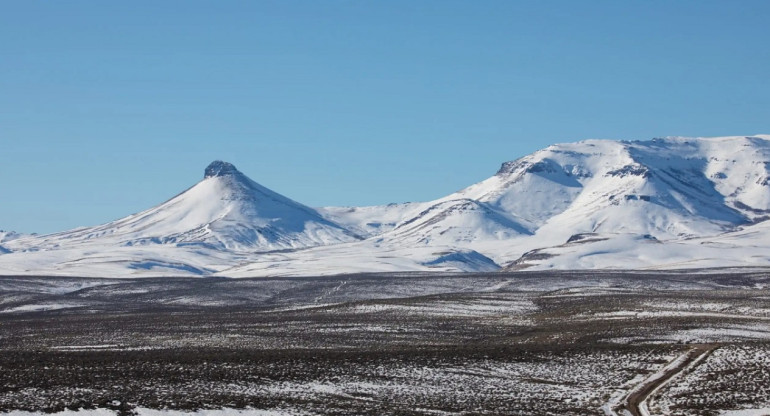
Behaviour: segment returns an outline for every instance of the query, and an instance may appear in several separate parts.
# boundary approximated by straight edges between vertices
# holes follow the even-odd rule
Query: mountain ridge
[[[770,258],[754,248],[770,246],[755,235],[770,233],[770,227],[757,226],[770,216],[770,135],[707,138],[668,137],[642,141],[590,140],[552,145],[501,165],[493,176],[444,197],[431,201],[364,207],[308,207],[255,183],[227,162],[213,161],[204,171],[204,180],[156,207],[105,224],[41,236],[25,236],[0,242],[8,253],[0,254],[0,273],[91,273],[95,270],[145,275],[186,272],[195,275],[219,274],[235,276],[321,274],[367,271],[431,270],[466,271],[501,267],[560,268],[660,267],[693,264],[718,264],[720,252],[714,248],[719,240],[729,264],[770,264]],[[578,242],[580,234],[596,236]],[[751,248],[740,242],[751,240]]]

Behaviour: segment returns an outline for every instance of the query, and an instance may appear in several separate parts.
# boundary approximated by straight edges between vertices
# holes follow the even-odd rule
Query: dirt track
[[[645,413],[641,410],[641,406],[658,387],[664,384],[669,380],[677,375],[701,356],[709,354],[721,345],[718,344],[704,344],[695,346],[686,353],[687,358],[676,366],[666,371],[663,376],[645,383],[642,388],[631,393],[628,397],[624,406],[633,416],[646,416]]]

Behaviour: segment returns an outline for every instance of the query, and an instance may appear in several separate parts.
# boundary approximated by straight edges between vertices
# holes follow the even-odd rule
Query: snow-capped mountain
[[[444,270],[453,271],[536,268],[665,268],[749,265],[770,265],[770,227],[762,221],[770,217],[770,136],[711,138],[667,138],[644,141],[593,140],[555,145],[505,164],[492,177],[438,200],[368,207],[330,207],[313,209],[288,199],[253,182],[228,163],[216,162],[207,167],[204,181],[157,207],[107,224],[45,236],[23,237],[2,243],[11,253],[0,256],[0,272],[92,274],[98,273],[167,274],[218,274],[228,276],[304,275],[370,271]]]
[[[717,235],[766,218],[770,210],[770,136],[751,137],[691,138],[670,138],[631,142],[596,140],[555,145],[502,165],[495,176],[433,202],[353,209],[358,224],[388,216],[389,229],[381,233],[380,238],[394,246],[422,244],[470,248],[490,257],[503,266],[532,250],[565,244],[573,235],[590,233],[639,236],[641,242],[676,240]],[[344,210],[338,210],[334,218],[341,223],[347,223]],[[440,208],[452,206],[449,216]],[[369,218],[363,216],[366,211],[376,215]]]
[[[505,163],[494,177],[459,192],[456,196],[474,199],[488,204],[499,211],[513,214],[535,225],[537,234],[571,234],[595,232],[650,234],[659,239],[680,238],[715,234],[758,219],[769,211],[770,140],[758,137],[730,137],[714,139],[695,139],[673,138],[640,142],[590,141],[552,146],[512,162]]]
[[[113,265],[150,273],[166,270],[174,273],[187,272],[207,274],[242,260],[244,253],[303,248],[322,245],[356,241],[361,238],[341,226],[322,217],[317,211],[274,192],[251,180],[229,163],[216,161],[205,169],[204,178],[194,186],[158,206],[103,225],[80,228],[50,235],[21,237],[8,242],[6,248],[14,252],[14,258],[4,258],[0,263],[15,262],[17,272],[34,272],[36,268],[54,273],[65,270],[69,273],[78,273],[81,264],[85,273],[93,269],[100,271],[106,266]]]
[[[161,244],[188,245],[199,245],[222,250],[245,251],[266,251],[279,249],[298,248],[353,241],[359,238],[344,228],[323,218],[314,210],[272,191],[249,179],[231,164],[216,160],[206,168],[203,180],[175,197],[151,209],[102,225],[84,228],[38,237],[17,240],[17,245],[27,244],[39,249],[49,249],[66,245],[92,243],[126,246]]]

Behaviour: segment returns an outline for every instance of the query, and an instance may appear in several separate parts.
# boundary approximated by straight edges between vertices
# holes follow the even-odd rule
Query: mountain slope
[[[408,240],[416,243],[430,245],[438,242],[442,244],[448,243],[452,244],[467,243],[482,239],[504,240],[521,235],[530,234],[529,230],[517,222],[511,217],[497,212],[480,202],[468,199],[453,199],[446,201],[440,201],[429,206],[414,216],[400,223],[392,230],[384,234],[389,239],[404,241]]]
[[[12,252],[1,244],[22,237],[22,235],[15,232],[11,231],[0,230],[0,250],[0,254],[6,254]]]
[[[770,227],[766,223],[750,224],[742,229],[715,236],[662,242],[647,236],[632,234],[596,234],[579,241],[573,241],[555,246],[536,249],[525,253],[519,258],[507,265],[504,270],[513,271],[525,269],[529,270],[568,269],[670,269],[742,267],[753,266],[770,267],[770,243]]]
[[[10,231],[0,230],[0,242],[4,242],[12,240],[17,239],[23,236],[22,234],[17,233],[13,231]]]
[[[409,202],[407,203],[395,203],[378,206],[350,207],[325,207],[317,208],[318,212],[325,218],[330,221],[334,222],[359,235],[366,237],[370,237],[378,235],[393,229],[397,226],[406,218],[408,218],[424,209],[427,205],[423,202]]]

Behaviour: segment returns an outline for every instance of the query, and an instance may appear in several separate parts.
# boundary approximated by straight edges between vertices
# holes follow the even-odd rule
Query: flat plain
[[[770,406],[770,272],[759,268],[678,272],[627,271],[609,272],[527,272],[471,274],[424,273],[347,275],[327,277],[242,279],[200,278],[91,279],[71,277],[0,277],[0,414],[51,413],[77,409],[125,414],[192,413],[221,408],[230,413],[305,415],[611,415],[635,414],[708,415],[760,414]]]

